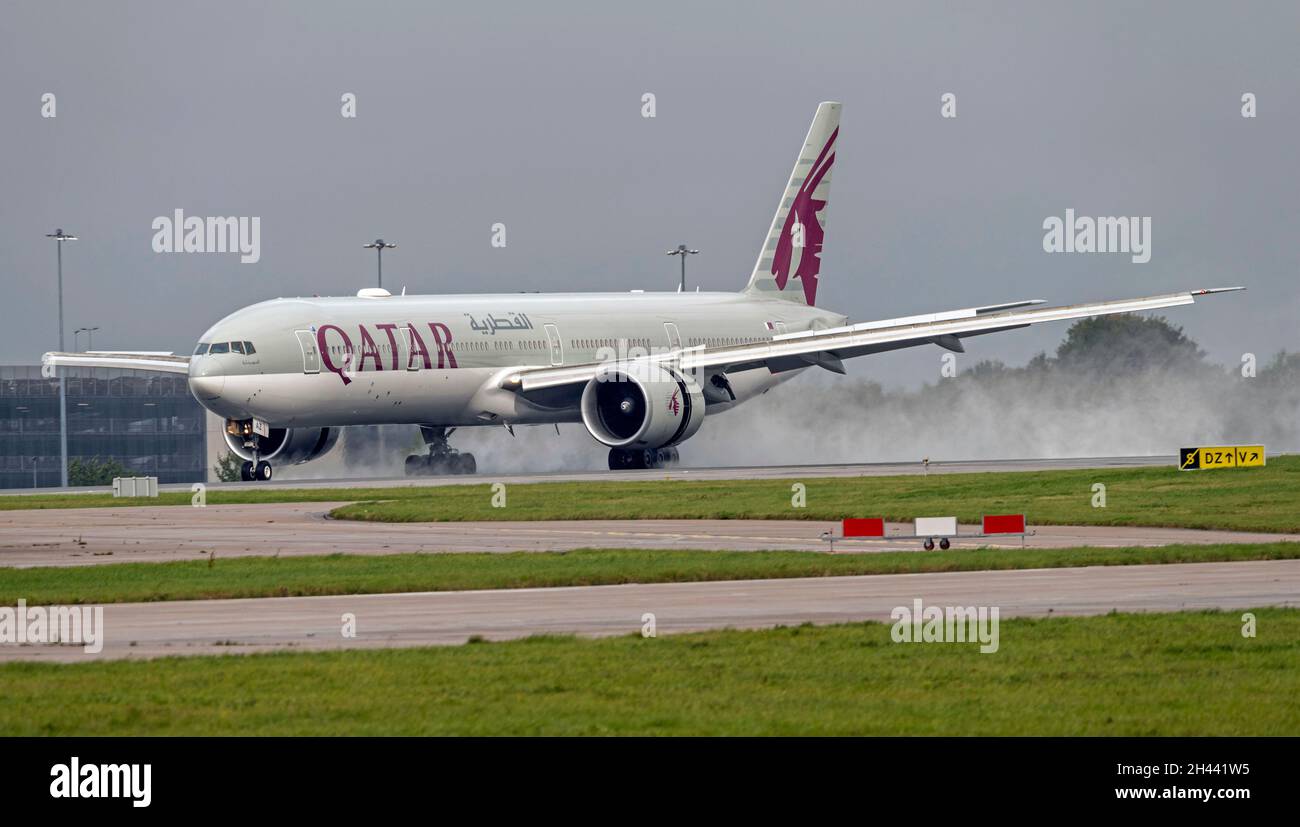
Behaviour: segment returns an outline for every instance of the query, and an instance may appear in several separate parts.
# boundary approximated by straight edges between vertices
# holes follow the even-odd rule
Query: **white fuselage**
[[[221,320],[202,336],[199,351],[225,343],[251,343],[254,353],[195,353],[189,369],[191,391],[205,407],[228,419],[258,419],[278,428],[407,423],[466,426],[500,423],[519,424],[580,421],[579,409],[567,400],[527,399],[498,387],[500,373],[524,366],[565,366],[614,361],[641,353],[731,345],[768,339],[781,333],[836,326],[846,321],[842,315],[788,301],[731,293],[638,293],[516,294],[275,299],[247,307]],[[708,411],[725,410],[796,374],[797,370],[774,374],[763,368],[728,375],[736,403],[711,406]]]

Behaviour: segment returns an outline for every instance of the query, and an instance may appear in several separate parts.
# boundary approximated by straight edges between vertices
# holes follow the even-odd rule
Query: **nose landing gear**
[[[430,476],[456,474],[476,474],[476,461],[472,454],[458,451],[449,446],[448,439],[456,428],[421,426],[421,432],[428,448],[427,455],[407,455],[404,468],[406,476]]]
[[[253,455],[251,460],[245,460],[239,468],[239,479],[245,482],[268,482],[272,476],[269,463],[257,454],[261,446],[258,437],[269,437],[271,426],[258,419],[226,419],[226,436],[242,439],[244,450]]]
[[[241,481],[270,481],[273,475],[272,466],[268,461],[260,459],[259,452],[260,445],[259,436],[266,437],[270,433],[268,424],[257,419],[242,420],[226,419],[226,435],[242,439],[244,449],[252,454],[252,460],[242,462],[240,475]]]
[[[256,462],[246,461],[241,465],[241,480],[246,481],[268,481],[272,479],[273,473],[271,464],[263,459]]]

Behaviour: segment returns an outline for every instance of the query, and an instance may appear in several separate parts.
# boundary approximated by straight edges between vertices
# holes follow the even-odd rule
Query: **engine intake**
[[[256,435],[258,460],[277,460],[282,464],[299,464],[318,458],[328,452],[336,443],[341,429],[336,427],[300,429],[270,428],[268,436]],[[245,446],[245,438],[232,434],[227,431],[223,434],[230,451],[245,460],[254,460],[253,452]]]
[[[660,448],[678,444],[693,435],[702,426],[706,406],[702,390],[694,380],[660,365],[636,363],[607,367],[588,383],[583,392],[580,405],[583,422],[594,438],[611,448]]]

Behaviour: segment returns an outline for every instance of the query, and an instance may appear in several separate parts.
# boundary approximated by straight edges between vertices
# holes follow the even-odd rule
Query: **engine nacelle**
[[[658,364],[634,363],[606,367],[589,382],[583,392],[580,405],[583,422],[594,438],[611,448],[656,449],[678,444],[693,435],[703,423],[706,405],[702,390],[694,380]]]
[[[336,443],[341,429],[336,427],[302,429],[269,428],[269,436],[254,435],[258,445],[258,460],[276,460],[280,464],[300,464],[320,457],[327,453]],[[245,438],[225,431],[224,436],[230,451],[245,460],[254,460],[253,452],[245,446]]]

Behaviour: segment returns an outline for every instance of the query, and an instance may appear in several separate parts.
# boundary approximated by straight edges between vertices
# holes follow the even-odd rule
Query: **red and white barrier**
[[[925,550],[933,550],[937,539],[939,548],[948,550],[952,540],[966,540],[999,537],[1020,536],[1024,545],[1024,538],[1033,532],[1027,530],[1025,514],[1003,514],[999,515],[983,515],[981,523],[981,532],[977,534],[960,534],[956,516],[930,517],[919,517],[914,520],[913,537],[922,540]],[[884,518],[847,518],[842,521],[841,535],[837,537],[831,532],[824,532],[822,539],[830,542],[832,551],[836,539],[884,539],[886,536]]]

